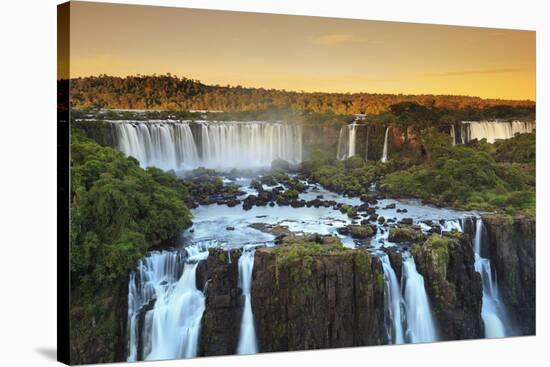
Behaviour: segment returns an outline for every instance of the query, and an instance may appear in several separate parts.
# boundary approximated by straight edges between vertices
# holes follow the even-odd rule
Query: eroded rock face
[[[206,298],[205,303],[206,308],[203,315],[199,355],[204,356],[225,355],[236,353],[243,307],[242,291],[238,284],[238,260],[242,250],[235,250],[227,251],[219,249],[211,249],[208,259],[197,267],[197,278],[203,285]]]
[[[411,248],[418,270],[423,276],[434,314],[438,322],[440,337],[445,340],[481,338],[484,334],[481,316],[482,298],[482,283],[480,275],[475,270],[475,261],[472,246],[469,237],[458,233],[454,233],[446,236],[433,235],[421,244],[416,244]]]
[[[532,335],[536,333],[536,219],[520,216],[512,218],[499,216],[484,216],[483,220],[487,231],[487,250],[498,280],[500,294],[508,309],[509,315],[516,323],[520,333],[524,335]]]
[[[265,352],[373,345],[382,344],[384,340],[384,292],[383,272],[379,260],[363,250],[345,250],[322,253],[302,253],[298,250],[283,252],[275,248],[262,248],[256,250],[252,292],[252,306],[256,324],[256,330],[260,351]]]

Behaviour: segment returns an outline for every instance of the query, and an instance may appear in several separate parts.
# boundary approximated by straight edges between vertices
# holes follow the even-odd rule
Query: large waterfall
[[[413,343],[433,342],[437,340],[437,333],[434,319],[431,310],[428,297],[425,289],[423,276],[417,271],[413,256],[409,254],[403,253],[403,266],[402,273],[404,289],[404,296],[406,313],[407,327],[406,333],[407,341]]]
[[[153,252],[139,262],[137,270],[130,275],[128,301],[128,318],[129,346],[128,361],[170,359],[186,357],[193,357],[197,356],[202,315],[205,309],[205,298],[202,292],[196,288],[196,269],[199,261],[205,259],[208,255],[207,248],[201,245],[194,245],[186,248],[187,255],[174,251]]]
[[[512,121],[513,122],[485,121],[463,121],[460,127],[460,141],[456,141],[454,142],[464,144],[476,139],[487,139],[487,143],[493,143],[498,139],[510,139],[517,133],[529,133],[535,130],[536,124],[535,122]],[[454,129],[452,129],[451,134],[454,140],[457,140]]]
[[[388,338],[388,342],[391,344],[402,344],[405,340],[403,330],[402,305],[403,301],[400,284],[390,262],[388,254],[382,252],[379,256],[381,260],[384,272],[385,286],[385,320]]]
[[[146,122],[134,121],[117,121],[111,123],[116,132],[117,148],[127,155],[135,157],[143,167],[154,166],[167,170],[172,169],[176,170],[191,169],[201,166],[209,168],[235,168],[268,167],[274,159],[280,158],[298,164],[302,159],[302,130],[300,126],[280,123],[255,122],[195,122],[153,121]]]
[[[255,328],[251,302],[252,271],[253,271],[255,248],[253,247],[245,247],[239,259],[238,265],[239,271],[239,285],[243,292],[244,302],[244,307],[240,330],[240,334],[237,351],[238,354],[252,354],[257,353],[257,344]]]
[[[474,240],[475,266],[476,271],[481,274],[483,287],[482,310],[482,317],[485,328],[485,337],[490,338],[499,337],[503,337],[507,335],[506,328],[506,311],[498,293],[498,287],[496,281],[496,277],[493,279],[491,264],[489,259],[481,257],[482,236],[483,228],[483,222],[481,218],[476,219]]]

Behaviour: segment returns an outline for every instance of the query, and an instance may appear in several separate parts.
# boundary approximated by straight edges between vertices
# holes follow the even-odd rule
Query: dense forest
[[[503,105],[533,109],[535,105],[533,101],[523,101],[488,99],[466,96],[438,95],[417,95],[358,93],[307,93],[281,90],[235,86],[206,85],[197,80],[181,78],[169,74],[163,75],[116,77],[101,75],[97,77],[76,78],[71,80],[71,102],[73,107],[82,108],[90,107],[118,109],[158,109],[181,110],[214,110],[227,112],[265,110],[276,108],[282,108],[294,111],[331,112],[339,114],[358,114],[362,113],[376,115],[389,111],[390,106],[405,102],[410,102],[430,108],[449,109],[453,110],[480,109]]]
[[[137,160],[109,147],[102,147],[92,140],[85,138],[79,130],[73,129],[71,139],[71,259],[70,263],[71,281],[71,349],[75,356],[94,358],[85,353],[103,355],[105,359],[100,361],[112,361],[117,347],[113,342],[116,338],[117,320],[122,320],[116,313],[120,308],[116,303],[118,292],[127,293],[126,285],[121,282],[153,245],[172,238],[191,224],[191,214],[186,205],[187,193],[186,187],[172,175],[153,167],[141,169]],[[107,342],[103,345],[96,342],[99,335]],[[87,361],[76,359],[76,363]],[[91,353],[90,345],[94,346]]]

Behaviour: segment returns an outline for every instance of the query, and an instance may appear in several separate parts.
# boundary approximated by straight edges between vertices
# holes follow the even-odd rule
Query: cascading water
[[[461,140],[463,144],[475,139],[481,140],[486,138],[488,143],[493,143],[498,139],[510,139],[517,133],[531,133],[535,128],[537,123],[533,122],[514,121],[510,122],[488,121],[463,121],[461,127]]]
[[[239,271],[239,287],[243,290],[244,303],[244,307],[240,330],[240,334],[237,351],[238,354],[253,354],[258,352],[256,335],[251,300],[252,273],[254,263],[255,247],[245,247],[239,259],[238,265]]]
[[[496,282],[493,278],[490,260],[481,257],[482,236],[483,228],[483,222],[481,218],[477,218],[476,222],[474,240],[475,266],[476,271],[481,274],[483,286],[482,311],[482,317],[485,328],[485,337],[489,338],[502,337],[507,336],[506,327],[506,312],[498,293],[498,288]]]
[[[113,124],[116,132],[117,142],[117,148],[127,155],[135,157],[143,167],[152,166],[167,170],[172,169],[195,168],[199,163],[199,154],[189,124],[185,123],[130,122],[118,122]]]
[[[402,282],[404,289],[404,295],[407,323],[406,338],[408,342],[413,343],[433,342],[437,340],[437,333],[434,319],[432,315],[428,297],[425,290],[424,279],[422,275],[417,271],[413,256],[407,253],[403,254]]]
[[[390,128],[391,127],[387,127],[385,133],[384,142],[383,151],[381,159],[381,162],[385,163],[388,159],[388,136]]]
[[[383,268],[385,281],[385,308],[386,312],[385,316],[385,320],[388,338],[388,342],[391,344],[403,344],[405,341],[403,330],[402,308],[403,302],[401,291],[401,287],[396,275],[391,265],[388,254],[382,252],[379,256],[381,260]]]
[[[167,170],[193,169],[202,166],[209,168],[224,168],[269,167],[272,161],[278,158],[286,160],[292,163],[299,163],[302,159],[302,130],[300,126],[280,123],[256,122],[199,122],[195,123],[167,121],[158,122],[121,121],[112,123],[116,131],[117,143],[117,148],[127,155],[135,157],[143,167],[154,166]],[[197,134],[193,134],[192,125],[200,129]]]
[[[350,124],[340,129],[339,136],[337,154],[337,159],[342,160],[354,156],[356,153],[356,148],[357,124]]]
[[[451,126],[450,132],[452,140],[452,145],[455,146],[456,144],[456,134],[455,127],[456,126],[452,125]]]
[[[196,272],[198,261],[203,260],[208,256],[207,246],[200,244],[187,247],[186,251],[187,255],[174,251],[153,252],[141,260],[136,271],[130,275],[128,300],[128,318],[129,332],[128,361],[169,359],[187,357],[193,357],[197,355],[202,315],[205,309],[205,298],[202,292],[196,288]],[[153,301],[155,306],[146,308]],[[140,315],[142,319],[140,326]]]

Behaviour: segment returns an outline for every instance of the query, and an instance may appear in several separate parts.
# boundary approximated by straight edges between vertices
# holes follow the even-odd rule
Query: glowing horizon
[[[313,17],[118,4],[71,2],[71,38],[70,77],[75,78],[104,74],[115,76],[167,74],[199,80],[208,85],[225,85],[307,92],[460,95],[502,99],[535,100],[535,31],[528,31]]]

